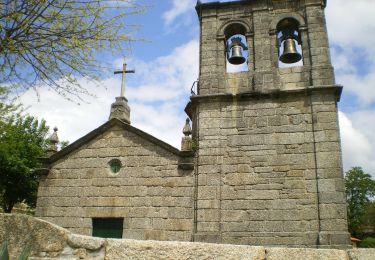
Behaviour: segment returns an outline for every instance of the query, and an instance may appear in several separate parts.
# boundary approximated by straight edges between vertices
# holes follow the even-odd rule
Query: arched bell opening
[[[248,71],[248,55],[249,57],[246,35],[245,37],[246,32],[246,28],[240,24],[235,23],[227,26],[224,31],[225,37],[225,45],[226,67],[226,72],[235,72]]]
[[[279,67],[283,68],[284,67],[288,67],[303,66],[302,45],[301,34],[299,30],[299,22],[292,18],[285,18],[278,23],[277,28],[278,58],[278,63]]]

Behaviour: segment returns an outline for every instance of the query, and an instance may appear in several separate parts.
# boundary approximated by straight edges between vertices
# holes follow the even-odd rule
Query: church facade
[[[189,124],[185,124],[181,151],[132,126],[129,118],[130,110],[124,97],[119,97],[113,105],[110,120],[79,140],[44,160],[43,176],[39,186],[36,216],[61,226],[79,234],[140,239],[192,241],[254,245],[277,245],[311,247],[344,247],[349,245],[337,107],[342,88],[335,83],[330,57],[324,13],[326,0],[243,0],[232,2],[197,3],[196,8],[200,23],[200,62],[199,83],[196,90],[185,110],[192,122],[192,138]]]

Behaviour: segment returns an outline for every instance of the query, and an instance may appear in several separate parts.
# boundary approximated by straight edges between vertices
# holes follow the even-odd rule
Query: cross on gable
[[[123,69],[120,71],[115,71],[114,74],[120,74],[121,72],[122,76],[122,80],[121,91],[121,96],[124,97],[125,85],[125,79],[126,73],[135,73],[135,70],[126,70],[126,68],[127,64],[125,62],[123,65]]]

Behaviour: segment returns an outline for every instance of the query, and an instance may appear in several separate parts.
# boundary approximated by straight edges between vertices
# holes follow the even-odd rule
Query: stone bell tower
[[[243,0],[243,1],[202,3],[198,1],[196,8],[200,23],[200,71],[197,92],[191,99],[188,110],[193,122],[193,136],[196,149],[194,223],[194,241],[259,245],[276,245],[318,247],[344,247],[349,245],[344,185],[337,109],[342,87],[335,84],[334,73],[331,63],[324,11],[326,0]]]

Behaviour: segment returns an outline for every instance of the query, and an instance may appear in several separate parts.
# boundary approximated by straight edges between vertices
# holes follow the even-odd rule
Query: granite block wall
[[[92,218],[118,217],[123,218],[123,238],[166,240],[179,240],[190,241],[193,222],[193,177],[178,169],[178,156],[148,141],[134,133],[126,131],[118,125],[112,128],[52,165],[49,174],[40,182],[36,215],[78,234],[92,235]],[[123,166],[119,172],[115,174],[111,172],[108,162],[114,158],[119,159]]]
[[[221,99],[209,102],[204,98],[200,104],[198,114],[199,122],[198,135],[199,145],[197,170],[198,174],[198,193],[197,240],[241,244],[264,245],[296,245],[312,246],[316,244],[322,231],[342,233],[343,240],[348,239],[346,220],[346,208],[344,196],[344,184],[342,179],[340,146],[337,121],[337,112],[334,94],[327,92],[322,100],[321,94],[291,93],[276,97],[249,97]]]
[[[201,241],[259,245],[330,246],[344,246],[349,244],[339,130],[337,114],[337,103],[340,98],[341,86],[336,86],[331,63],[324,11],[326,0],[280,1],[268,1],[246,1],[204,4],[197,8],[201,26],[201,56],[199,90],[197,96],[191,97],[195,107],[195,137],[199,146],[196,172],[198,186],[197,197],[198,203],[196,220],[197,224],[195,239]],[[297,23],[301,41],[302,61],[289,67],[279,63],[278,24],[284,19],[292,19]],[[226,70],[225,42],[235,31],[245,37],[248,48],[247,71],[232,73]]]

